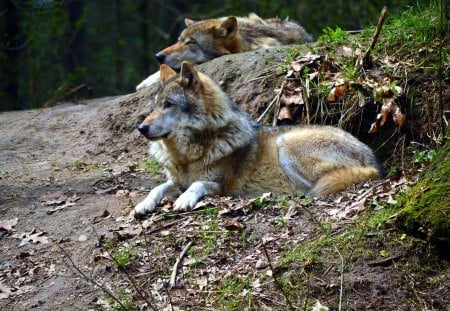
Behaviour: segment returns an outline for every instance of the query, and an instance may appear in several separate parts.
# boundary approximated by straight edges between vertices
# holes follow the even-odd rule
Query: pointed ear
[[[225,21],[224,20],[220,26],[220,28],[222,32],[227,39],[230,39],[234,37],[237,31],[238,26],[236,17],[232,16],[229,16]]]
[[[185,24],[187,27],[194,23],[194,21],[188,18],[185,18],[184,23],[185,21]]]
[[[198,90],[201,84],[197,70],[194,67],[191,63],[187,61],[183,61],[182,65],[181,66],[180,79],[180,83],[183,88],[193,87],[196,90]]]
[[[160,81],[163,83],[172,77],[176,75],[176,73],[172,68],[165,64],[161,64],[163,65],[160,65]]]

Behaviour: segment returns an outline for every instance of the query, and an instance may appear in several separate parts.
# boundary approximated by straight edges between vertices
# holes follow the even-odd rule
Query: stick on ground
[[[193,243],[193,241],[190,241],[184,248],[180,254],[179,257],[173,267],[173,268],[170,280],[170,285],[172,288],[175,287],[176,283],[176,278],[178,269],[183,259],[183,258]]]

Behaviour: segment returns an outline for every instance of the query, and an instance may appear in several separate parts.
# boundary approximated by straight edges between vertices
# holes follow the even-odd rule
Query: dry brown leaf
[[[332,89],[329,94],[328,99],[329,102],[333,102],[337,100],[343,100],[344,98],[344,94],[347,88],[348,87],[344,84],[345,85],[339,85],[333,88]]]
[[[391,111],[391,106],[393,101],[390,97],[389,99],[384,98],[383,100],[384,104],[382,106],[379,115],[380,113],[381,117],[380,126],[383,126],[385,123]]]
[[[393,101],[393,105],[391,107],[391,111],[394,123],[400,126],[400,127],[403,126],[404,123],[406,118],[404,114],[401,111],[399,106],[394,102]]]
[[[373,134],[378,132],[378,126],[376,121],[374,122],[373,122],[368,132],[368,133]]]
[[[288,119],[291,120],[293,119],[293,115],[291,107],[285,105],[281,107],[280,108],[277,118],[279,120],[284,120]]]

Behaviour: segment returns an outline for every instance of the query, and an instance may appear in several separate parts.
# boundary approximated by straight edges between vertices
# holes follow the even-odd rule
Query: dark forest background
[[[153,54],[175,41],[184,26],[184,17],[199,19],[230,15],[245,15],[252,11],[263,17],[288,17],[299,22],[316,38],[322,33],[322,29],[339,27],[345,30],[359,30],[376,23],[383,4],[388,7],[389,13],[404,9],[409,5],[415,5],[415,1],[399,0],[388,1],[378,0],[335,0],[283,0],[279,1],[235,0],[168,1],[164,0],[70,0],[62,1],[42,0],[28,1],[0,0],[0,111],[41,107],[47,105],[76,90],[77,97],[99,97],[133,92],[137,83],[159,68]]]

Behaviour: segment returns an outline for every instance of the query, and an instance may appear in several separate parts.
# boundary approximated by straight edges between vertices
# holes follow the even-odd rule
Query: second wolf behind
[[[208,77],[200,73],[189,62],[183,62],[180,75],[166,65],[160,66],[162,89],[158,96],[155,110],[143,122],[138,128],[143,135],[150,140],[150,154],[165,167],[168,181],[154,188],[144,200],[134,208],[137,216],[151,212],[160,202],[166,194],[179,190],[184,191],[174,203],[174,210],[190,210],[203,197],[209,195],[224,195],[241,196],[256,195],[266,192],[272,192],[277,194],[301,192],[317,196],[339,192],[352,184],[381,177],[382,169],[370,148],[348,133],[338,128],[327,126],[288,127],[270,128],[260,126],[234,104],[230,98]]]
[[[307,42],[312,42],[312,37],[306,32],[304,28],[292,20],[275,18],[263,19],[253,13],[246,17],[237,17],[233,16],[196,21],[185,19],[186,28],[181,34],[176,43],[164,49],[156,54],[156,58],[160,64],[166,64],[175,70],[179,70],[182,62],[187,61],[193,64],[203,63],[217,57],[224,55],[256,50],[265,47],[273,47],[292,44],[299,44]],[[159,73],[156,73],[140,83],[136,89],[147,87],[156,82],[159,77]]]

